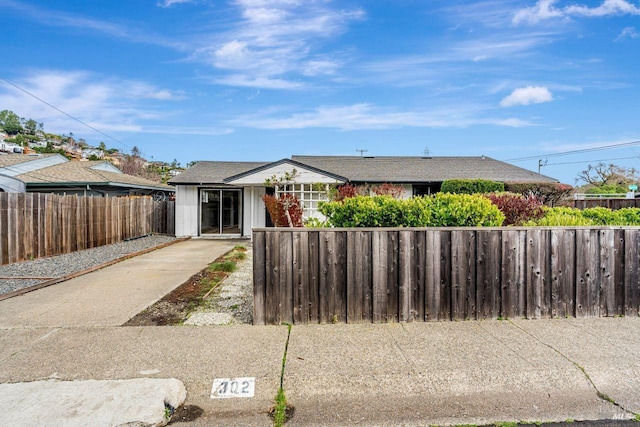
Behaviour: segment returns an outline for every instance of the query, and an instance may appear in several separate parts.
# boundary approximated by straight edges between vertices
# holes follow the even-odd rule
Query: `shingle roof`
[[[170,180],[169,184],[224,184],[225,178],[238,175],[268,164],[272,162],[236,162],[214,161],[200,161]]]
[[[299,156],[293,155],[293,160],[339,175],[348,177],[350,181],[359,182],[392,182],[396,183],[425,182],[439,182],[451,179],[484,179],[503,182],[559,182],[555,179],[503,162],[485,156],[477,157],[383,157],[335,156]]]
[[[145,179],[131,175],[94,169],[92,167],[105,162],[103,161],[71,161],[18,175],[17,177],[28,184],[63,183],[74,183],[110,185],[128,186],[138,188],[146,188],[162,190],[174,190],[170,186]]]
[[[41,158],[56,156],[58,154],[40,154],[36,155],[18,154],[4,154],[0,156],[0,168],[5,167],[11,166],[40,159]]]
[[[348,156],[303,156],[295,155],[290,158],[294,161],[328,173],[346,178],[353,182],[384,182],[403,183],[440,182],[451,179],[484,179],[503,182],[558,182],[556,179],[484,156],[476,157],[413,157],[391,156],[370,157]],[[168,182],[172,184],[224,184],[226,178],[250,172],[254,169],[269,165],[271,162],[243,162],[201,161]]]

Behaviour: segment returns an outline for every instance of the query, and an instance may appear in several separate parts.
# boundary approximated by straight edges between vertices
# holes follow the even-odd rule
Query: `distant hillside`
[[[121,153],[118,148],[108,148],[104,142],[100,142],[97,147],[91,146],[82,138],[75,139],[73,133],[59,135],[45,132],[43,123],[30,119],[22,118],[12,111],[3,109],[0,113],[0,152],[9,153],[58,153],[72,160],[105,160],[111,162],[125,173],[141,177],[158,182],[165,183],[171,178],[184,170],[176,160],[170,163],[155,161],[150,162],[142,157],[139,149],[134,146],[130,154]]]

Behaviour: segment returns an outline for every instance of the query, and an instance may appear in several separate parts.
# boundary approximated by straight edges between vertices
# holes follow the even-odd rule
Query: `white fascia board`
[[[236,185],[256,185],[263,186],[266,180],[275,176],[279,178],[283,176],[287,173],[291,173],[295,169],[297,173],[294,182],[298,184],[310,184],[321,183],[325,184],[342,183],[343,181],[302,167],[298,164],[293,164],[285,162],[266,169],[262,169],[252,174],[246,175],[231,181],[227,181],[227,184]]]

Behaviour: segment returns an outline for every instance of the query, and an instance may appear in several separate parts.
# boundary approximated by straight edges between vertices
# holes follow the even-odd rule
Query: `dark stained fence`
[[[254,324],[306,323],[340,323],[466,320],[474,319],[584,317],[625,315],[638,317],[640,301],[640,227],[560,228],[508,228],[386,229],[254,229],[253,234],[254,266]]]
[[[0,264],[7,264],[25,260],[61,254],[118,242],[154,233],[175,235],[174,212],[174,201],[154,201],[149,197],[119,197],[111,198],[83,197],[75,195],[61,196],[53,194],[33,193],[0,193]]]
[[[589,199],[573,200],[572,203],[574,208],[583,209],[597,207],[603,207],[608,208],[614,210],[625,208],[640,208],[640,199],[611,199],[604,198],[600,199]]]

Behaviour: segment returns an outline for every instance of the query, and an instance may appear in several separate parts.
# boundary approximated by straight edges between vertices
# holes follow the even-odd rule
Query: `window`
[[[300,184],[294,183],[292,184],[287,184],[275,187],[275,196],[278,197],[282,194],[291,194],[297,197],[300,201],[303,208],[303,219],[315,218],[324,219],[324,217],[318,210],[318,202],[328,200],[329,184]]]

